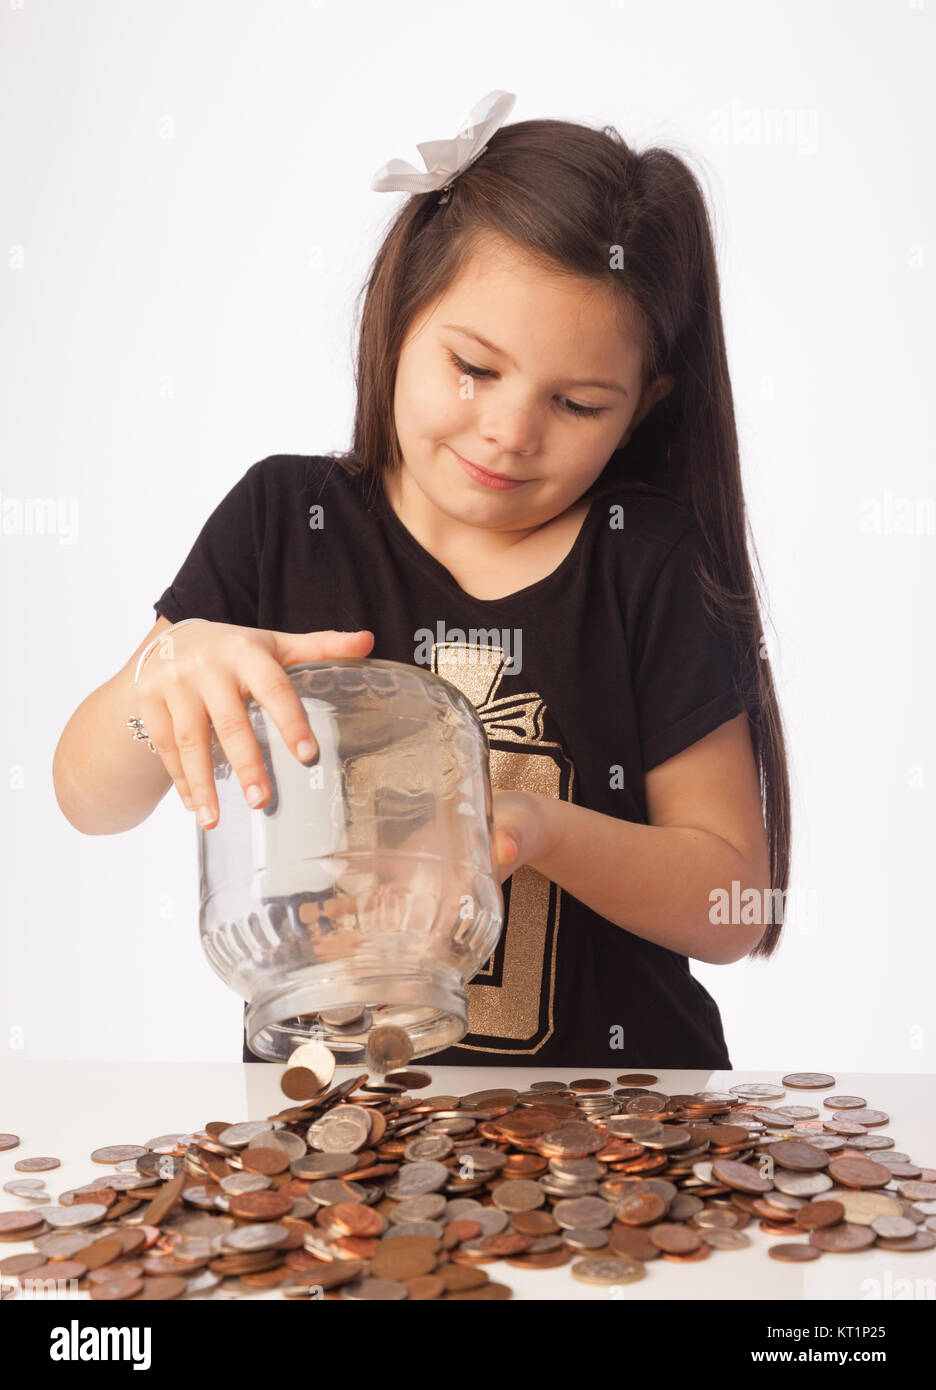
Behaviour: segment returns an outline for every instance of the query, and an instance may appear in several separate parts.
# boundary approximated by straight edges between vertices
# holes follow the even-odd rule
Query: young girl
[[[218,811],[208,749],[212,723],[252,804],[266,805],[271,788],[242,703],[252,693],[271,713],[298,758],[314,756],[314,732],[281,669],[296,662],[357,655],[425,665],[466,692],[487,729],[506,914],[500,944],[469,985],[469,1033],[428,1062],[638,1068],[731,1068],[717,1003],[689,971],[689,957],[722,964],[776,950],[789,871],[789,793],[782,732],[746,546],[745,512],[711,231],[700,187],[686,165],[665,149],[631,150],[616,131],[545,119],[500,126],[498,118],[470,129],[458,167],[376,186],[416,189],[397,212],[369,274],[360,329],[352,450],[326,456],[272,456],[252,465],[210,516],[175,579],[154,605],[160,620],[123,669],[74,713],[56,751],[56,793],[67,818],[89,834],[123,830],[145,818],[172,782],[212,826]],[[172,634],[172,661],[136,660],[168,625],[198,617]],[[128,739],[128,714],[159,757]]]

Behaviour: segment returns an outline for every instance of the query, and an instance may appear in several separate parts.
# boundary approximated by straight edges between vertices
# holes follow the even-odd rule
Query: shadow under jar
[[[244,705],[262,751],[273,794],[264,809],[251,809],[212,729],[212,755],[220,815],[214,830],[198,829],[201,939],[209,963],[222,980],[248,1002],[245,1021],[249,1048],[263,1058],[285,1061],[300,1042],[323,1040],[342,1065],[361,1064],[371,1029],[391,1023],[409,1033],[416,1058],[458,1042],[468,1030],[465,985],[494,950],[503,922],[503,899],[494,857],[488,736],[469,699],[451,683],[417,667],[382,659],[352,658],[301,664],[286,668],[319,746],[319,757],[308,767],[296,760],[267,711],[252,697]]]

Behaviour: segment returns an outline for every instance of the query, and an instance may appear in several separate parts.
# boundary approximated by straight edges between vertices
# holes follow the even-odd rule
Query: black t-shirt
[[[550,575],[502,599],[471,597],[401,523],[380,488],[369,508],[363,486],[330,457],[277,455],[251,465],[210,516],[180,570],[153,607],[173,623],[188,617],[289,632],[370,629],[376,637],[370,657],[424,665],[466,692],[487,729],[493,788],[537,790],[625,820],[648,824],[643,775],[742,711],[728,647],[707,616],[694,565],[705,543],[691,512],[664,496],[623,491],[594,500],[572,550]],[[609,1066],[731,1069],[719,1011],[709,992],[691,975],[687,958],[614,925],[526,864],[504,883],[505,923],[497,947],[469,985],[469,1032],[461,1042],[431,1056],[432,1064]],[[418,653],[420,630],[429,629],[428,664]],[[484,679],[479,687],[478,646],[486,648]],[[501,655],[491,649],[492,629],[503,636]],[[243,1059],[259,1061],[244,1041]]]

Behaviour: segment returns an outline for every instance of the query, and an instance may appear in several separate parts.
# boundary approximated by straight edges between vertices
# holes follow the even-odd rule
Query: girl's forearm
[[[765,928],[742,923],[720,924],[712,922],[713,890],[724,890],[730,903],[740,901],[746,889],[755,888],[760,902],[769,885],[758,881],[744,856],[720,836],[702,829],[649,826],[623,820],[567,802],[532,793],[540,802],[544,825],[543,850],[527,862],[605,919],[639,936],[681,954],[710,963],[731,963],[751,951]],[[739,884],[732,894],[732,880]]]

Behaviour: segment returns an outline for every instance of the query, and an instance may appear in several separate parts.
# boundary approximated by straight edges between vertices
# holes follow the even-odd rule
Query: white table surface
[[[262,1063],[44,1062],[0,1062],[0,1131],[19,1135],[20,1146],[0,1153],[0,1185],[15,1178],[44,1178],[51,1202],[65,1191],[100,1177],[108,1170],[90,1160],[91,1150],[105,1145],[143,1144],[158,1134],[198,1130],[212,1120],[236,1122],[266,1118],[290,1104],[279,1089],[282,1066]],[[715,1250],[702,1265],[650,1261],[645,1278],[614,1290],[573,1280],[569,1266],[528,1272],[499,1261],[482,1267],[492,1280],[509,1285],[518,1299],[634,1300],[679,1299],[707,1300],[892,1299],[925,1297],[923,1289],[936,1287],[936,1249],[909,1254],[878,1249],[839,1255],[825,1252],[806,1264],[786,1264],[768,1257],[767,1248],[780,1239],[761,1232],[755,1218],[745,1229],[752,1246],[738,1251]],[[855,1094],[891,1115],[891,1122],[873,1131],[886,1134],[920,1167],[936,1167],[936,1077],[926,1074],[836,1074],[834,1088],[816,1091],[790,1090],[769,1105],[820,1103],[827,1094]],[[419,1060],[411,1065],[431,1074],[434,1084],[412,1095],[457,1094],[497,1087],[524,1089],[537,1080],[603,1076],[612,1082],[629,1069],[434,1067]],[[778,1072],[645,1070],[659,1077],[655,1088],[667,1094],[723,1089],[749,1082],[778,1082],[790,1067]],[[17,1173],[14,1162],[34,1156],[58,1156],[61,1167],[43,1174]],[[30,1210],[35,1204],[0,1190],[1,1210]],[[0,1259],[34,1249],[29,1240],[0,1243]],[[334,1081],[354,1076],[356,1069],[339,1067]],[[274,1289],[247,1299],[283,1297]],[[821,1058],[812,1069],[823,1070]]]

